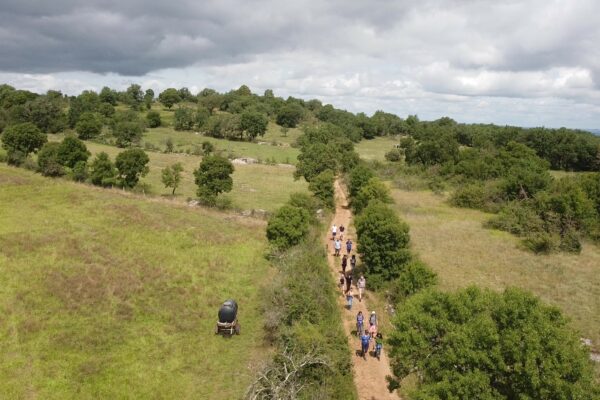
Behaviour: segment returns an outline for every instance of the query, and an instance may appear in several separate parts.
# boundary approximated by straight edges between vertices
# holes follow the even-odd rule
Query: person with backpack
[[[368,352],[371,337],[366,330],[361,337],[361,353],[362,357],[366,360],[366,356]]]
[[[332,240],[335,240],[337,232],[337,226],[334,224],[333,223],[332,230]]]
[[[342,272],[342,274],[340,274],[339,284],[342,296],[344,295],[345,289],[345,276]]]
[[[356,266],[356,256],[353,254],[351,257],[350,262],[352,270],[353,271],[355,270]]]
[[[352,249],[352,244],[353,244],[351,239],[348,239],[346,242],[346,246],[347,254],[349,255],[351,253]]]
[[[363,277],[365,276],[361,274],[360,278],[358,280],[357,284],[358,288],[359,302],[363,301],[362,300],[362,297],[366,288],[366,279]]]
[[[339,228],[340,234],[340,240],[343,240],[343,236],[345,231],[345,227],[342,225],[341,224]]]
[[[346,273],[347,261],[348,263],[347,255],[343,255],[341,263],[342,271],[344,275]]]

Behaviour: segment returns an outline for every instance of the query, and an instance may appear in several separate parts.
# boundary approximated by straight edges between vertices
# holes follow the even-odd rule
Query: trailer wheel
[[[240,334],[241,328],[240,324],[238,322],[235,327],[235,332],[238,336]]]

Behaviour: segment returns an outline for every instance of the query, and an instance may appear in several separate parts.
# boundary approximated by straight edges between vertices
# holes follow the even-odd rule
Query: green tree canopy
[[[85,112],[80,115],[75,128],[79,138],[85,140],[90,139],[96,137],[101,133],[103,124],[101,118],[97,113],[93,112]]]
[[[267,129],[268,121],[267,117],[263,114],[259,112],[247,110],[241,114],[240,123],[241,132],[245,133],[248,139],[252,140],[258,136],[263,136]]]
[[[279,125],[291,128],[295,128],[302,118],[304,114],[304,109],[299,105],[295,103],[290,103],[282,107],[277,113],[276,121]]]
[[[310,216],[306,210],[301,208],[290,205],[284,205],[277,210],[273,216],[269,219],[266,232],[269,242],[276,248],[280,250],[284,250],[299,243],[308,234]]]
[[[2,135],[2,147],[7,151],[9,164],[20,165],[30,153],[38,151],[47,141],[47,135],[41,132],[37,126],[29,122],[13,125],[6,128]]]
[[[90,153],[87,149],[86,145],[80,140],[72,136],[68,136],[63,139],[58,149],[58,160],[60,163],[62,165],[72,169],[77,163],[81,161],[86,162],[90,155]]]
[[[161,92],[158,98],[161,103],[166,107],[170,110],[175,104],[180,102],[181,98],[177,89],[173,88],[169,88]]]
[[[542,304],[538,298],[520,289],[507,289],[502,293],[472,287],[453,293],[430,291],[422,292],[410,298],[402,305],[393,320],[394,328],[389,339],[392,368],[396,378],[401,379],[417,370],[420,380],[415,399],[587,399],[597,398],[600,393],[594,386],[589,356],[559,310]]]
[[[99,152],[96,156],[90,165],[90,179],[93,184],[99,186],[107,187],[112,186],[116,184],[116,178],[117,172],[115,167],[108,154],[104,152]]]
[[[54,142],[50,142],[45,144],[44,144],[38,153],[38,169],[41,174],[45,176],[55,177],[64,175],[65,171],[58,159],[58,154],[60,143]]]
[[[234,167],[228,159],[218,155],[209,155],[204,157],[199,166],[194,172],[195,182],[198,186],[197,196],[207,201],[213,201],[220,193],[232,191],[233,181],[231,175],[234,171]]]
[[[330,209],[335,209],[335,196],[334,183],[335,177],[333,171],[329,170],[325,170],[318,175],[313,178],[309,183],[309,189],[315,196],[317,198],[322,201],[325,206]]]
[[[118,176],[120,184],[124,187],[129,188],[133,188],[139,181],[140,177],[145,176],[149,169],[147,166],[149,159],[148,155],[141,149],[128,149],[118,154],[115,161],[115,165],[118,171]]]
[[[183,171],[183,167],[180,162],[175,164],[168,166],[161,171],[161,179],[166,188],[172,188],[172,195],[175,195],[175,192],[181,181],[181,172]]]
[[[380,201],[371,201],[355,220],[358,243],[358,251],[369,275],[371,284],[375,287],[381,286],[385,282],[394,280],[399,277],[411,256],[408,248],[410,239],[408,225],[399,219],[395,212]]]

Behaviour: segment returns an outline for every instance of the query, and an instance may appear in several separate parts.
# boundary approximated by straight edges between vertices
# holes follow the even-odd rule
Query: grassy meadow
[[[519,238],[505,232],[483,228],[483,223],[492,216],[477,210],[450,207],[445,197],[428,191],[410,191],[395,189],[392,192],[399,215],[410,225],[412,247],[419,255],[438,274],[441,289],[452,290],[474,284],[499,290],[509,286],[516,286],[530,290],[548,303],[557,306],[572,320],[572,324],[584,337],[591,338],[596,346],[600,348],[600,275],[598,271],[600,264],[600,247],[584,242],[582,254],[555,253],[548,255],[536,255],[529,251],[520,248]]]
[[[112,398],[240,398],[253,375],[253,368],[269,355],[262,345],[262,320],[259,303],[261,286],[271,270],[265,258],[264,222],[165,202],[158,199],[143,199],[127,193],[45,178],[27,171],[0,164],[0,358],[0,398],[81,399]],[[236,298],[240,305],[241,336],[228,339],[213,334],[217,311],[221,302],[230,297]]]
[[[372,161],[372,160],[385,161],[385,154],[395,147],[399,142],[399,137],[383,136],[368,140],[365,139],[356,144],[355,149],[362,159]]]
[[[231,198],[234,207],[241,209],[262,209],[273,212],[287,201],[292,192],[307,192],[307,183],[303,180],[293,180],[293,167],[285,165],[244,164],[234,165],[235,169],[233,176],[233,190],[225,195]],[[164,187],[161,181],[161,172],[163,168],[177,162],[183,164],[182,182],[176,193],[177,197],[184,199],[196,197],[197,186],[194,182],[193,172],[201,162],[201,157],[188,154],[151,152],[147,152],[150,159],[149,173],[140,181],[150,186],[147,193],[161,195],[171,195],[171,190]],[[117,154],[124,150],[116,147],[87,141],[86,145],[92,154],[107,152],[113,161]],[[62,140],[63,135],[49,135],[49,140]],[[184,135],[194,135],[189,132]]]

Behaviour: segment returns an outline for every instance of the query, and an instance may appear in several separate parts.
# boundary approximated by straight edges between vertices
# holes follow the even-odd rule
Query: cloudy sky
[[[600,1],[594,0],[299,0],[291,2],[276,0],[181,0],[159,1],[135,0],[1,0],[0,5],[0,82],[39,92],[54,88],[73,95],[84,89],[99,89],[105,85],[122,90],[132,81],[159,91],[167,87],[189,87],[193,92],[208,86],[221,91],[247,84],[255,93],[271,87],[277,95],[315,98],[355,112],[383,109],[404,116],[417,113],[422,119],[434,119],[446,115],[463,122],[488,122],[534,126],[600,128]]]

